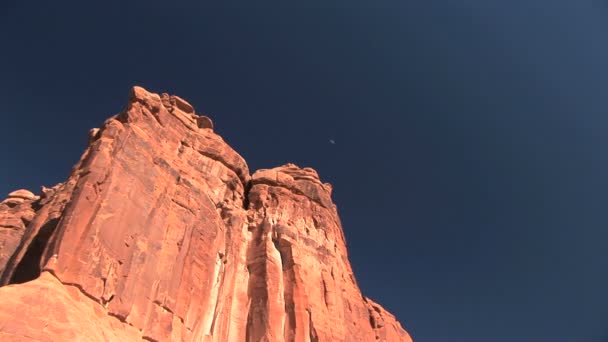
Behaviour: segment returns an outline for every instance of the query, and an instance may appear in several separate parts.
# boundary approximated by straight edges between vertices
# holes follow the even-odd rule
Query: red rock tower
[[[67,180],[36,195],[26,190],[14,191],[0,205],[0,327],[0,341],[400,341],[412,340],[393,316],[360,292],[348,260],[344,236],[336,208],[331,199],[331,186],[321,182],[315,171],[290,164],[250,174],[245,160],[217,135],[209,118],[197,115],[191,105],[177,96],[152,94],[140,87],[134,87],[127,108],[90,133],[89,145]]]

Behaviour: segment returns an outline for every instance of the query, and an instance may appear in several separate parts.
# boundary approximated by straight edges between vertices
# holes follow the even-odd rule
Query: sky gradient
[[[586,0],[436,1],[328,1],[298,5],[280,3],[204,5],[197,1],[106,1],[93,4],[83,1],[39,2],[10,0],[0,2],[0,144],[0,195],[19,188],[39,189],[65,180],[85,147],[88,131],[125,107],[130,87],[138,83],[151,91],[178,94],[214,120],[216,131],[247,160],[252,171],[291,162],[317,169],[323,180],[333,184],[355,274],[362,291],[394,313],[417,342],[608,342],[608,331],[608,87],[608,2]]]

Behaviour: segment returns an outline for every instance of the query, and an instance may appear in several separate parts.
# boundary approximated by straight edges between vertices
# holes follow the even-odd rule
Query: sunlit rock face
[[[322,183],[314,170],[289,164],[250,174],[246,161],[214,132],[211,119],[197,114],[193,106],[177,96],[153,94],[140,87],[133,87],[127,108],[90,132],[88,147],[66,181],[51,188],[43,187],[39,195],[23,189],[13,192],[0,205],[0,303],[0,340],[5,341],[323,341],[411,341],[410,337],[393,316],[360,292],[348,260],[344,235],[336,208],[331,199],[331,185]]]

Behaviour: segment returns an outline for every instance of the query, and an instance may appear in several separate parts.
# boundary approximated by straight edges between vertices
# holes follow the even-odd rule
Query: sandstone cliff
[[[139,87],[134,87],[126,110],[104,122],[101,128],[91,130],[88,147],[66,181],[51,188],[43,188],[39,196],[24,190],[13,192],[0,205],[0,327],[0,341],[412,341],[392,315],[368,298],[361,295],[348,260],[344,236],[336,208],[331,199],[332,186],[321,182],[315,171],[290,164],[250,174],[245,160],[217,135],[209,118],[197,115],[191,105],[177,96],[152,94]]]

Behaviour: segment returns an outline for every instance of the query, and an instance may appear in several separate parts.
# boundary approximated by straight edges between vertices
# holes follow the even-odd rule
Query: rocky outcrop
[[[35,216],[35,210],[32,206],[33,202],[37,199],[35,195],[29,191],[21,189],[10,193],[7,199],[0,203],[0,270],[4,269],[9,259],[15,252],[18,247],[25,232],[26,228]]]
[[[321,182],[315,171],[290,164],[250,174],[245,160],[214,132],[212,120],[196,113],[192,105],[177,96],[153,94],[135,86],[126,109],[90,132],[89,145],[67,181],[52,188],[43,188],[39,197],[25,190],[14,192],[0,206],[0,286],[0,301],[7,303],[0,308],[0,340],[37,340],[138,341],[412,341],[396,319],[377,304],[361,295],[348,260],[344,236],[336,208],[331,199],[331,185]]]

